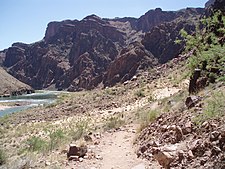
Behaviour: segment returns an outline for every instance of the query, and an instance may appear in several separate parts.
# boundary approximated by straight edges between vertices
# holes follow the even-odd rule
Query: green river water
[[[40,106],[51,104],[55,101],[60,92],[54,91],[39,91],[36,93],[30,94],[18,96],[15,96],[7,98],[0,98],[0,106],[2,102],[3,103],[8,103],[14,105],[19,105],[17,106],[13,106],[9,108],[3,109],[5,110],[0,110],[0,117],[11,113],[17,112],[31,108],[31,107]]]

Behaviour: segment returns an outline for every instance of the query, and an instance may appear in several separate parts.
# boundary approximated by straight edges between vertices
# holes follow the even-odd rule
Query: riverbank
[[[152,81],[147,79],[153,76],[153,72],[147,72],[133,81],[129,81],[110,88],[68,93],[60,93],[57,98],[57,101],[52,104],[41,106],[0,118],[0,149],[3,150],[7,157],[5,166],[8,168],[23,168],[27,167],[34,168],[82,168],[86,169],[90,168],[103,169],[111,168],[120,169],[127,169],[140,167],[148,169],[160,169],[160,161],[157,155],[151,153],[150,149],[160,147],[167,148],[167,141],[172,144],[176,149],[172,149],[171,159],[178,159],[175,152],[183,152],[184,156],[182,157],[185,161],[188,156],[189,149],[185,149],[181,146],[174,145],[174,140],[181,139],[179,145],[186,147],[198,141],[196,137],[200,123],[196,123],[204,112],[208,103],[211,103],[211,96],[215,96],[218,100],[224,101],[223,93],[225,92],[224,84],[219,83],[213,86],[210,86],[199,93],[196,97],[200,103],[196,101],[193,108],[187,108],[185,100],[188,98],[186,79],[178,81],[183,76],[178,72],[183,72],[185,68],[181,67],[178,69],[174,69],[166,73],[163,72],[160,77]],[[71,143],[79,147],[87,147],[87,153],[83,156],[71,156],[68,161],[67,154],[68,150]],[[206,126],[214,124],[214,131],[221,133],[220,128],[224,128],[224,123],[207,122]],[[193,153],[192,157],[194,162],[189,165],[196,166],[201,161]],[[163,136],[161,143],[154,140],[150,143],[148,140],[156,138],[160,138]],[[202,140],[206,140],[207,134],[198,135]],[[221,114],[221,122],[224,122],[224,115]],[[143,160],[137,156],[149,159]],[[218,105],[215,106],[225,106],[222,103]],[[181,137],[177,136],[181,130]],[[154,134],[154,137],[149,137],[150,134]],[[169,153],[162,151],[163,155]],[[170,155],[165,157],[170,159]],[[150,127],[151,133],[148,132]]]
[[[3,110],[10,108],[12,108],[10,106],[6,106],[0,105],[0,111]]]
[[[5,115],[17,112],[28,109],[33,108],[31,107],[45,106],[49,104],[52,104],[56,99],[58,94],[57,92],[47,91],[39,91],[36,93],[28,94],[16,96],[13,96],[5,98],[0,98],[0,117]]]

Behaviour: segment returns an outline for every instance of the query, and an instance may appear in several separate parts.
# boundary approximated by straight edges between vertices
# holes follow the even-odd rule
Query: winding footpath
[[[87,159],[86,161],[86,159],[82,162],[70,162],[66,168],[83,169],[160,169],[160,167],[157,163],[151,164],[150,164],[145,160],[139,158],[138,159],[136,154],[135,153],[135,148],[133,145],[134,140],[136,135],[136,130],[134,130],[138,127],[135,125],[127,125],[113,132],[107,132],[103,135],[101,137],[98,145],[92,145],[92,150],[96,155],[99,158]]]

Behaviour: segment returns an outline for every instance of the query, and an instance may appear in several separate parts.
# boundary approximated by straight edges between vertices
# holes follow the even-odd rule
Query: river
[[[56,101],[57,95],[59,95],[59,92],[55,91],[39,91],[36,93],[30,94],[18,96],[15,96],[7,98],[0,98],[0,104],[13,105],[13,106],[6,107],[4,110],[0,110],[0,117],[11,113],[17,112],[28,109],[32,107],[41,106],[51,104],[55,101]]]

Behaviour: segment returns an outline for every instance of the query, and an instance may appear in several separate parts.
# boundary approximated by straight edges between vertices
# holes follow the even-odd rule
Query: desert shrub
[[[30,137],[32,138],[27,139],[26,143],[28,146],[27,150],[33,152],[41,152],[46,150],[47,149],[47,145],[48,145],[46,141],[38,137],[34,136]]]
[[[59,130],[52,131],[51,130],[49,135],[50,139],[50,140],[48,144],[49,150],[52,150],[58,146],[62,143],[64,138],[65,138],[65,134],[63,130],[61,129],[57,129]]]
[[[112,129],[116,129],[120,127],[125,124],[125,121],[119,116],[111,116],[110,118],[109,116],[106,120],[106,122],[103,127],[105,131]]]
[[[150,95],[148,98],[148,102],[156,101],[155,100],[155,99],[153,95]]]
[[[218,81],[220,81],[225,82],[225,75],[220,77],[219,76]]]
[[[0,150],[0,166],[4,164],[5,164],[6,160],[6,156],[4,151],[1,149]]]
[[[210,99],[206,101],[206,105],[203,110],[204,112],[204,116],[207,118],[219,117],[223,115],[224,115],[225,111],[225,103],[224,105],[225,96],[223,92],[217,92],[213,93],[211,98]]]
[[[89,119],[82,119],[78,120],[75,124],[76,125],[71,125],[70,128],[69,136],[75,141],[78,140],[84,135],[88,132],[89,128]]]
[[[135,96],[140,97],[145,97],[145,94],[143,90],[141,89],[135,92]]]
[[[156,110],[148,110],[146,111],[146,110],[139,113],[140,128],[137,130],[141,131],[145,128],[159,116],[159,112]]]
[[[200,124],[207,120],[217,118],[219,118],[225,115],[225,106],[224,102],[225,98],[225,94],[221,91],[217,92],[212,93],[212,97],[208,98],[205,102],[205,106],[203,108],[203,113],[194,118],[194,122],[198,124]]]
[[[109,95],[117,95],[117,93],[116,89],[111,88],[107,88],[106,90],[105,88],[105,93]]]

